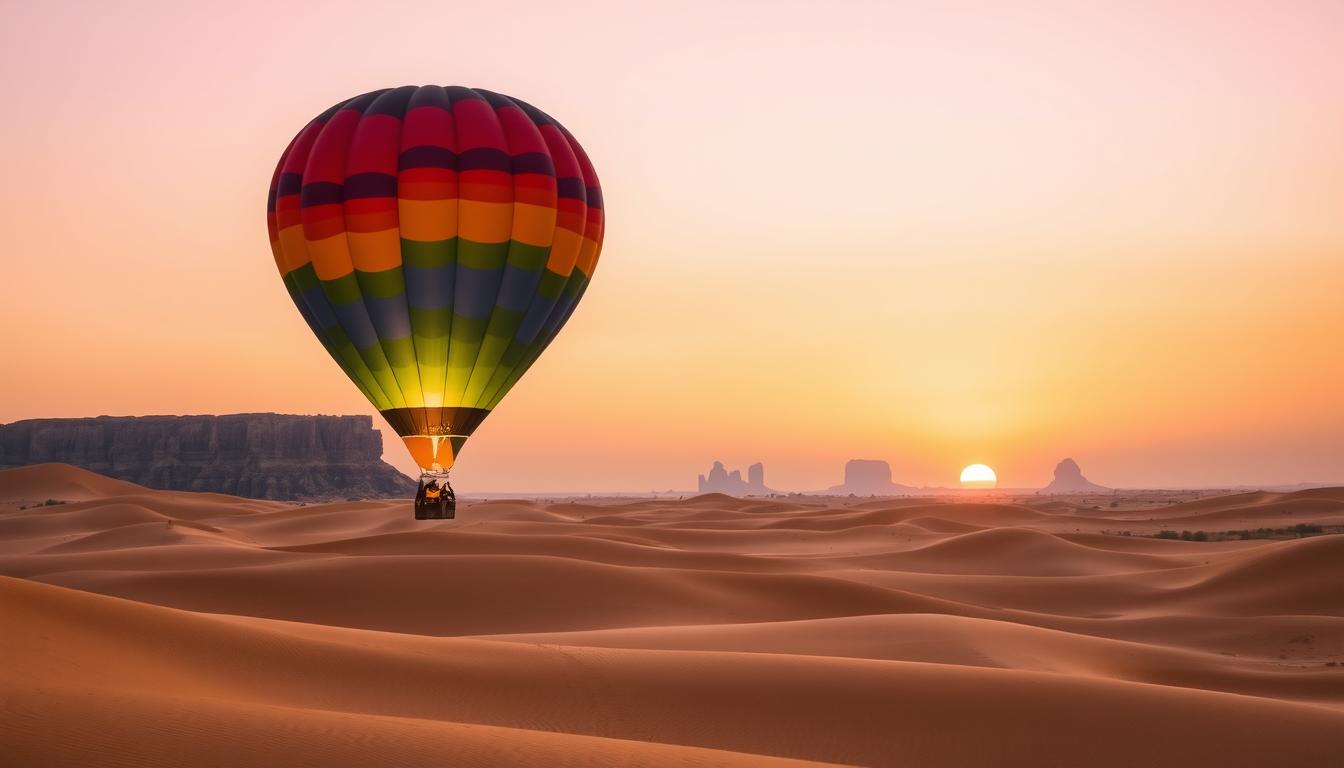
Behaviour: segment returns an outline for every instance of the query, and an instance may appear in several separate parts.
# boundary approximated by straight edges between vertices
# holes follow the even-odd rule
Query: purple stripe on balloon
[[[355,174],[346,178],[343,187],[343,195],[345,200],[368,198],[397,197],[397,177],[393,175],[373,172]]]
[[[511,164],[512,173],[529,173],[555,176],[555,170],[553,162],[550,156],[542,153],[526,153],[513,156]]]
[[[330,182],[315,182],[303,186],[300,198],[301,207],[308,207],[320,205],[341,203],[343,199],[342,185]]]
[[[299,194],[302,188],[303,180],[302,173],[296,172],[283,172],[280,177],[277,186],[277,195],[281,197],[294,194]]]
[[[511,170],[511,157],[507,152],[495,148],[481,147],[463,151],[458,154],[458,169],[462,171],[475,170],[493,170],[507,172]]]
[[[586,200],[587,196],[586,189],[583,179],[576,177],[563,177],[557,179],[557,194],[559,198],[566,198],[582,200]]]
[[[409,148],[400,153],[398,165],[399,170],[407,170],[417,168],[434,168],[457,169],[457,154],[451,150],[443,147],[431,146],[426,145]]]

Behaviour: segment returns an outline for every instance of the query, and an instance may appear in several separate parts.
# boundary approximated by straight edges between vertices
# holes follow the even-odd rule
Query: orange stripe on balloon
[[[377,232],[351,232],[347,234],[347,240],[350,251],[353,267],[358,270],[366,272],[379,272],[401,266],[402,262],[399,231],[395,228]]]
[[[271,247],[274,261],[282,277],[288,273],[285,264],[285,259],[283,250],[279,242],[278,237],[271,239]]]
[[[311,261],[307,249],[302,226],[295,225],[280,230],[278,234],[280,248],[283,254],[284,262],[282,269],[286,274],[307,264]]]
[[[459,204],[459,237],[479,243],[503,243],[510,239],[512,228],[513,210],[514,206],[510,203],[485,202],[469,199],[462,199]]]
[[[343,232],[338,235],[318,240],[307,239],[306,243],[317,277],[322,280],[333,280],[350,274],[354,268],[348,247],[346,234]]]
[[[557,228],[554,233],[554,237],[546,268],[551,271],[563,277],[569,276],[577,260],[583,241],[581,235],[568,229]]]
[[[585,236],[582,240],[582,244],[575,267],[581,271],[587,276],[591,277],[593,273],[593,268],[596,264],[599,245],[598,241]]]
[[[456,198],[443,200],[419,200],[403,198],[399,200],[398,212],[401,236],[409,240],[424,241],[434,241],[445,240],[458,235],[459,202]]]
[[[514,205],[511,239],[524,244],[545,247],[551,244],[555,235],[556,212],[554,208],[520,203]]]

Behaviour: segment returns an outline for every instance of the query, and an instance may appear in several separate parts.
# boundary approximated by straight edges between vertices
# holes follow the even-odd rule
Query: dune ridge
[[[299,505],[147,490],[64,466],[0,471],[0,604],[8,629],[0,635],[0,763],[105,765],[423,765],[786,765],[1330,765],[1344,755],[1344,536],[1204,542],[1113,535],[1116,530],[1154,533],[1178,519],[1203,526],[1326,524],[1342,515],[1344,489],[1239,495],[1141,511],[1142,521],[1067,505],[928,499],[745,500],[711,494],[686,500],[464,503],[455,522],[415,522],[402,500]],[[38,496],[68,503],[29,507]]]

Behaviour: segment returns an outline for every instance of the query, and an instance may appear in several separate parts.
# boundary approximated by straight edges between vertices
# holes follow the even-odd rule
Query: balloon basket
[[[448,472],[423,472],[421,477],[414,505],[415,519],[424,520],[454,519],[456,508],[455,494],[448,480]]]

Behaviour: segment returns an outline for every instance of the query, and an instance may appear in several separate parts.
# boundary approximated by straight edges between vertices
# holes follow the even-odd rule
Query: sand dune
[[[89,472],[75,469],[67,465],[47,463],[35,465],[4,471],[4,480],[0,484],[0,502],[40,502],[49,499],[68,500],[81,500],[141,492],[145,490],[140,486]]]
[[[1052,502],[974,504],[962,500],[740,500],[714,494],[681,501],[495,502],[464,504],[457,521],[413,521],[404,502],[374,501],[302,506],[201,494],[154,492],[62,466],[45,465],[0,474],[0,574],[0,606],[7,628],[0,636],[0,757],[6,765],[767,765],[779,762],[946,766],[1333,765],[1344,755],[1344,536],[1197,543],[1131,536],[1189,519],[1214,532],[1221,521],[1332,524],[1344,506],[1344,490],[1238,495],[1121,515]]]

